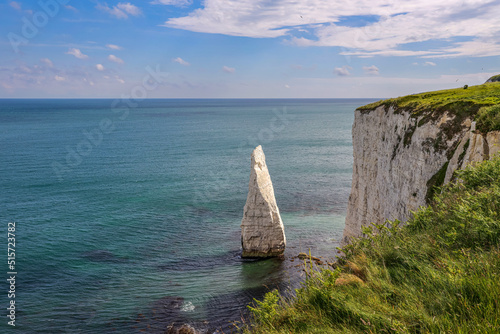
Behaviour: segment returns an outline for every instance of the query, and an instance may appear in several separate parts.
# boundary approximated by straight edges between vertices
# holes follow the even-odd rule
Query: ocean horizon
[[[169,325],[190,324],[205,334],[228,329],[247,315],[247,305],[273,288],[287,291],[299,287],[303,277],[301,263],[293,258],[302,251],[334,261],[342,233],[352,177],[352,146],[351,129],[356,108],[379,99],[148,99],[140,101],[113,99],[0,99],[0,126],[3,196],[0,213],[6,230],[8,223],[16,223],[16,330],[21,333],[135,333],[142,331],[163,333]],[[251,153],[258,144],[263,147],[285,229],[287,244],[284,260],[273,259],[254,261],[241,259],[240,225],[248,189]]]

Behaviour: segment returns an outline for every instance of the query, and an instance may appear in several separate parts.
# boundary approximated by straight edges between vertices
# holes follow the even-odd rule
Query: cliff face
[[[343,243],[348,242],[349,238],[361,236],[361,227],[376,223],[382,223],[388,219],[405,221],[410,217],[411,212],[426,204],[435,187],[451,180],[454,170],[465,167],[469,162],[482,161],[500,151],[500,131],[493,131],[483,134],[476,131],[472,113],[462,112],[458,113],[439,110],[434,112],[420,113],[411,108],[401,108],[386,104],[381,104],[373,109],[356,110],[352,133],[353,139],[354,159],[352,187],[348,205]]]

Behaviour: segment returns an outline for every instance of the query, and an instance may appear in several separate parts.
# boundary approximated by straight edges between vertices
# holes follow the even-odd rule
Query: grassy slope
[[[364,229],[367,238],[358,240],[343,249],[345,256],[340,259],[335,269],[316,271],[308,269],[309,277],[303,288],[297,290],[296,297],[286,300],[276,292],[269,293],[255,308],[251,308],[253,315],[252,323],[244,329],[248,333],[498,333],[500,328],[500,157],[491,160],[459,172],[458,177],[463,183],[445,186],[429,207],[420,209],[405,227],[398,227],[398,222],[393,222],[390,229],[382,225]]]

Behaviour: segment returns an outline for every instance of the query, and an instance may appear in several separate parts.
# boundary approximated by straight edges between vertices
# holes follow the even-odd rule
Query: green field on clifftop
[[[377,225],[363,230],[367,237],[356,241],[343,249],[345,255],[332,267],[313,270],[308,264],[304,267],[308,274],[308,279],[292,298],[281,297],[276,291],[270,293],[251,310],[253,314],[252,322],[245,325],[245,333],[495,333],[500,329],[500,156],[458,172],[459,183],[446,185],[428,207],[420,209],[405,227],[399,227],[399,222],[392,222],[389,229],[383,225]]]
[[[461,88],[450,89],[416,94],[401,97],[378,101],[358,108],[361,112],[368,112],[375,109],[380,106],[393,107],[395,112],[410,111],[415,117],[422,116],[438,115],[445,111],[455,114],[463,118],[469,116],[473,117],[482,112],[484,114],[489,116],[478,120],[478,130],[485,132],[495,130],[500,130],[500,118],[496,121],[488,121],[486,119],[499,118],[498,108],[485,110],[494,106],[500,105],[500,82],[493,82],[480,85],[468,87],[467,89]]]
[[[439,110],[451,106],[456,103],[465,105],[482,107],[500,104],[500,82],[494,82],[475,86],[471,86],[466,89],[462,87],[453,89],[441,90],[410,95],[378,101],[358,108],[358,110],[363,110],[367,111],[372,110],[380,106],[392,106],[396,109],[411,109],[416,112],[426,110]]]

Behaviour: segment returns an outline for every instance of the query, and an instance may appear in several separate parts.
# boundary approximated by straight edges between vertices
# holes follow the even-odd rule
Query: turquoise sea
[[[204,333],[230,332],[230,324],[247,316],[246,305],[276,286],[283,291],[298,286],[302,277],[298,260],[292,261],[299,252],[307,252],[333,259],[342,233],[352,174],[352,150],[351,129],[355,108],[373,101],[364,99],[145,100],[132,105],[101,100],[0,100],[0,213],[4,248],[2,264],[4,286],[0,296],[2,312],[0,331],[11,330],[6,318],[8,305],[7,228],[9,222],[15,222],[16,333],[163,333],[170,324],[190,323]],[[247,195],[251,152],[259,144],[263,146],[288,241],[285,260],[243,261],[240,257],[240,224]]]

